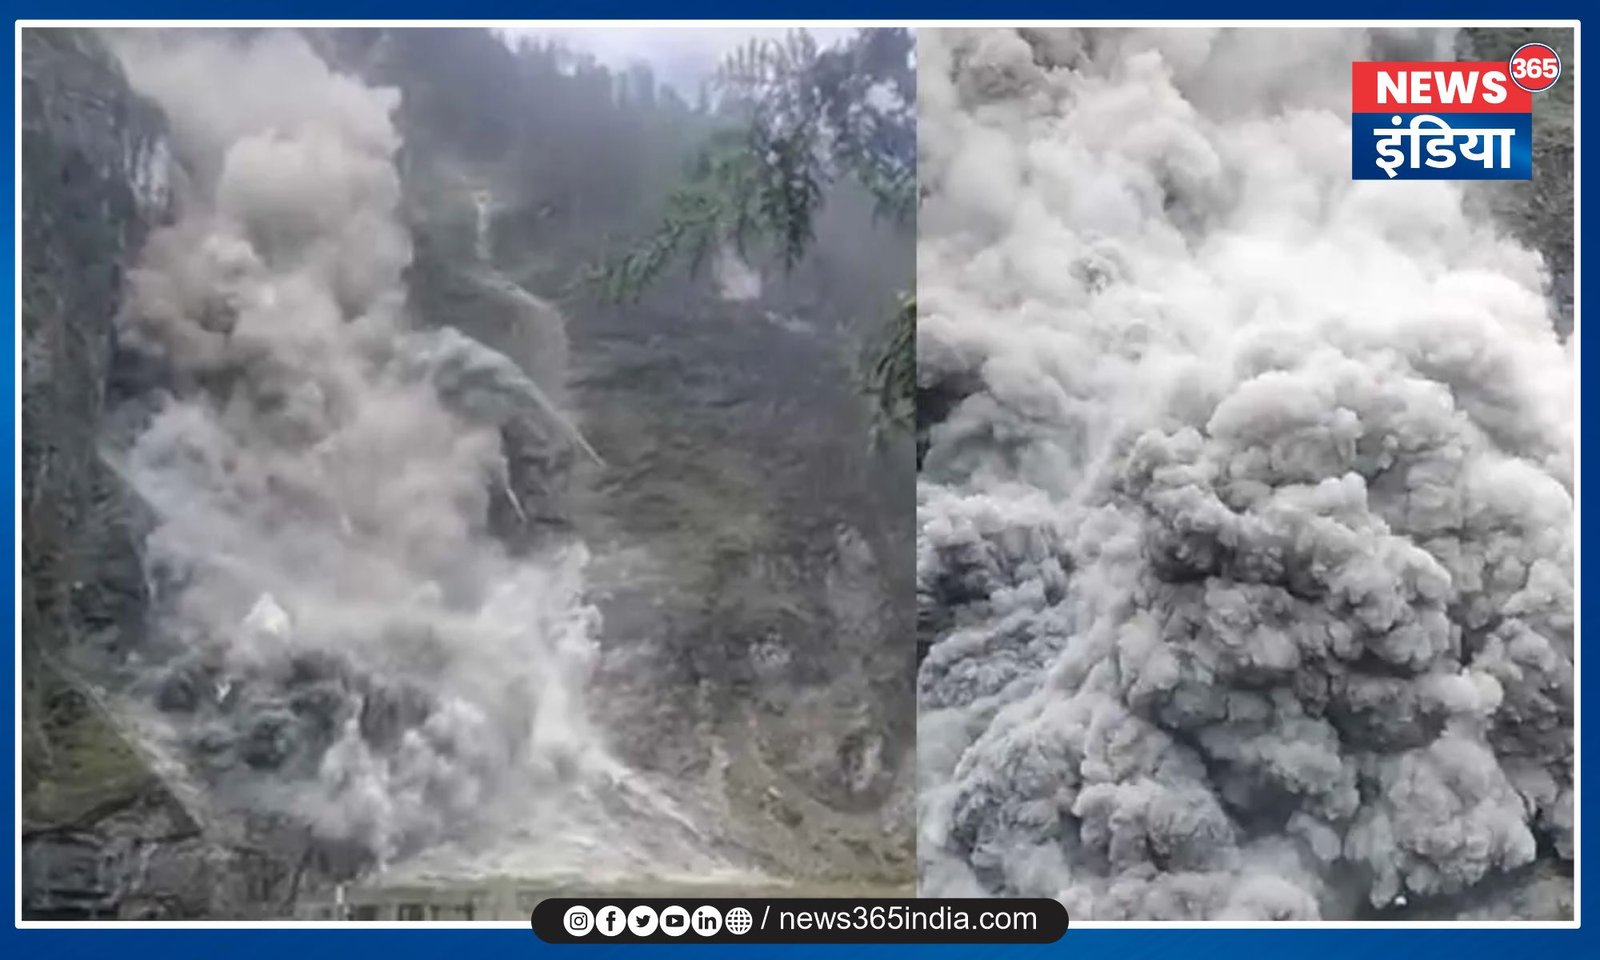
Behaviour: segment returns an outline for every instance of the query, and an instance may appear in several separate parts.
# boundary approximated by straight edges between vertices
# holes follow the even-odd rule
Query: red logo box
[[[1532,112],[1532,94],[1513,83],[1507,62],[1353,62],[1352,67],[1352,113],[1438,114],[1453,113],[1495,113],[1526,114]]]

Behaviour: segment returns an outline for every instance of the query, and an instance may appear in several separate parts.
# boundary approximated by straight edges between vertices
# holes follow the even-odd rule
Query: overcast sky
[[[521,35],[560,38],[572,49],[592,52],[600,62],[613,67],[624,67],[641,60],[651,65],[659,81],[669,83],[690,99],[726,54],[752,37],[779,37],[788,31],[788,27],[733,27],[723,28],[662,26],[629,28],[597,27],[504,27],[503,32],[513,37]],[[807,28],[822,45],[828,45],[854,32],[852,28]]]

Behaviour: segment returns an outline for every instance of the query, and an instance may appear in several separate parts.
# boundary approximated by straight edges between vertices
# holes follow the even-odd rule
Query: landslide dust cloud
[[[1570,909],[1573,847],[1574,547],[1574,351],[1555,336],[1541,260],[1473,213],[1461,183],[1353,183],[1349,178],[1348,78],[1350,60],[1454,58],[1447,32],[1132,30],[920,33],[920,373],[924,392],[950,408],[932,436],[919,490],[919,601],[936,637],[919,674],[923,893],[1059,896],[1076,918],[1344,918],[1405,912],[1557,915]]]
[[[307,819],[321,839],[357,844],[383,862],[444,842],[472,845],[475,827],[506,844],[508,833],[542,845],[530,864],[543,873],[637,869],[653,864],[705,865],[691,826],[607,757],[583,701],[595,613],[581,598],[583,552],[574,546],[527,558],[511,558],[484,527],[490,491],[506,488],[498,428],[509,417],[550,415],[544,396],[509,360],[450,330],[409,321],[401,275],[411,257],[394,158],[400,142],[390,117],[399,95],[332,72],[292,33],[233,38],[210,32],[121,35],[115,41],[134,86],[164,107],[185,173],[175,223],[152,238],[134,275],[120,338],[162,371],[162,389],[117,459],[159,517],[146,549],[168,661],[150,668],[177,737],[227,802]]]

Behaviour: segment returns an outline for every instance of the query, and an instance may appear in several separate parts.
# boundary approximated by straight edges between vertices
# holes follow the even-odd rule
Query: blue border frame
[[[664,10],[641,0],[514,4],[458,2],[447,10],[416,0],[342,2],[338,4],[249,0],[226,5],[170,0],[145,6],[136,13],[170,19],[225,17],[236,19],[405,19],[441,14],[449,18],[637,18],[814,19],[1022,19],[1265,19],[1283,18],[1284,7],[1255,0],[1214,0],[1206,4],[1165,0],[1065,3],[1015,0],[977,4],[955,0],[769,0],[755,7],[723,0],[679,0]],[[1502,960],[1507,955],[1600,956],[1596,898],[1589,896],[1581,909],[1592,921],[1586,929],[1330,929],[1074,930],[1054,945],[1007,946],[1008,954],[1054,955],[1067,950],[1080,957],[1125,960],[1235,960],[1240,953],[1271,946],[1313,960],[1343,958],[1353,952],[1404,954],[1417,960]],[[360,927],[304,930],[216,929],[19,930],[9,920],[0,936],[0,952],[15,957],[103,960],[109,956],[171,960],[181,957],[277,960],[287,953],[301,959],[344,957],[353,947],[385,958],[430,957],[461,951],[519,954],[566,950],[540,942],[528,929],[392,930]],[[1576,3],[1526,2],[1516,5],[1469,0],[1353,0],[1296,9],[1296,19],[1378,20],[1411,19],[1532,21],[1581,18]],[[840,960],[884,952],[944,960],[982,957],[993,947],[973,945],[832,945],[824,948]],[[120,19],[136,12],[126,4],[94,0],[13,8],[12,18]],[[6,264],[4,310],[15,317],[15,195],[11,227],[0,240]],[[7,502],[15,504],[15,406],[4,420],[6,463],[2,481]],[[819,949],[813,945],[733,945],[728,948],[756,958],[805,957]],[[5,183],[15,180],[15,92],[5,100]],[[583,945],[585,958],[649,954],[649,946]],[[14,337],[5,337],[4,394],[15,401]],[[14,709],[7,709],[0,735],[14,770]],[[5,911],[14,912],[16,875],[4,869]],[[4,791],[4,823],[15,823],[15,789]],[[14,661],[5,656],[5,689],[15,690]],[[4,622],[15,623],[14,595],[5,593]],[[11,583],[17,575],[14,552],[7,549],[5,563]],[[717,951],[717,945],[677,946],[682,953]],[[12,30],[8,75],[15,76],[17,50]]]
[[[287,953],[300,960],[345,957],[352,948],[385,958],[430,958],[469,951],[481,956],[520,956],[549,952],[584,960],[655,957],[705,953],[756,960],[803,960],[824,949],[832,960],[856,960],[884,953],[921,960],[976,960],[1002,950],[1005,956],[1056,957],[1066,955],[1085,960],[1237,960],[1240,954],[1269,947],[1304,960],[1341,960],[1357,952],[1417,960],[1466,960],[1547,955],[1558,950],[1573,958],[1586,955],[1584,944],[1594,947],[1595,934],[1579,930],[1292,929],[1288,930],[1070,930],[1059,942],[1045,945],[693,945],[544,944],[528,930],[354,930],[12,930],[1,943],[18,957],[82,960],[105,960],[109,956],[156,960],[180,957],[278,960]]]
[[[666,8],[643,0],[603,0],[515,3],[466,0],[446,6],[419,0],[344,0],[336,4],[288,0],[241,0],[225,5],[188,0],[162,0],[137,8],[110,0],[63,0],[57,3],[13,4],[12,19],[113,19],[142,18],[183,19],[472,19],[495,20],[536,19],[641,19],[820,20],[824,19],[941,20],[1061,19],[1078,21],[1144,19],[1201,20],[1250,19],[1291,21],[1314,19],[1365,21],[1392,20],[1500,20],[1512,25],[1539,20],[1578,20],[1583,4],[1536,0],[1514,5],[1492,0],[1357,0],[1290,8],[1265,0],[1214,0],[1201,4],[1179,0],[1060,0],[998,0],[988,3],[953,0],[771,0],[755,5],[729,0],[678,0]]]

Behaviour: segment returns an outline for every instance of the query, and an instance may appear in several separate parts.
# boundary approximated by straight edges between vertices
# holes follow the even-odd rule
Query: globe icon
[[[743,935],[753,927],[753,917],[748,909],[741,907],[734,907],[724,915],[724,923],[727,930],[736,935]]]

